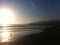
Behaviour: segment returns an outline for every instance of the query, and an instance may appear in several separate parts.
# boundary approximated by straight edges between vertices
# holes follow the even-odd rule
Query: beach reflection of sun
[[[15,41],[13,40],[14,34],[14,32],[11,32],[11,31],[6,28],[8,27],[4,27],[1,31],[0,29],[1,34],[0,32],[0,42],[6,42]]]
[[[0,42],[8,42],[9,38],[10,38],[10,34],[9,30],[5,29],[7,28],[5,27],[1,30],[0,31],[1,31],[0,36],[1,39]]]
[[[1,33],[1,38],[2,36],[1,42],[8,42],[9,40],[10,33],[9,32],[5,30],[5,31]]]

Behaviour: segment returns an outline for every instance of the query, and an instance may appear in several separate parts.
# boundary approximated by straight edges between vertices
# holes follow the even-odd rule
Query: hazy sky
[[[19,24],[23,23],[27,23],[39,21],[50,20],[52,20],[57,19],[55,20],[60,19],[60,0],[0,0],[0,7],[4,6],[7,7],[11,8],[12,10],[15,14],[16,15],[14,15],[16,19],[15,18],[16,22],[14,23],[21,23]]]

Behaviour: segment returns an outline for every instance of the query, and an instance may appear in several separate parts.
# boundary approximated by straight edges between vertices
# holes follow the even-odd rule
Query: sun
[[[0,9],[0,22],[2,26],[6,26],[11,23],[12,23],[13,19],[13,17],[14,13],[9,9],[7,8],[4,8]]]

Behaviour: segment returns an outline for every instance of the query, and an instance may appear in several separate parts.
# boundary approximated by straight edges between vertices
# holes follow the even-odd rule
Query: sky
[[[15,18],[15,22],[13,23],[18,24],[28,23],[40,21],[51,20],[60,20],[60,0],[0,0],[0,7],[7,7],[11,9],[15,14],[14,16]]]

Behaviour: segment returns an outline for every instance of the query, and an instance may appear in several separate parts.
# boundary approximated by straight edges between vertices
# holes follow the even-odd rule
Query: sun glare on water
[[[13,19],[13,15],[14,15],[12,11],[10,9],[6,8],[2,8],[1,10],[0,8],[0,22],[1,26],[6,26],[11,23],[13,22],[11,21],[15,21]]]
[[[0,31],[0,42],[8,42],[13,41],[13,37],[14,33],[12,32],[9,31],[11,30],[7,30],[7,27],[5,27],[1,30]]]
[[[1,42],[8,42],[10,37],[10,32],[6,30],[5,30],[0,34],[1,36]]]

